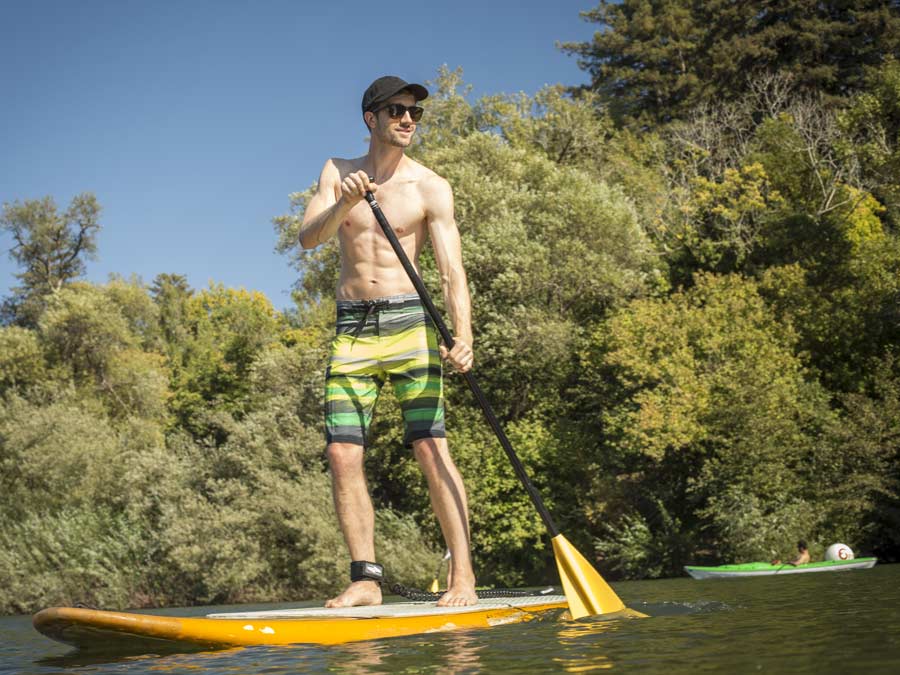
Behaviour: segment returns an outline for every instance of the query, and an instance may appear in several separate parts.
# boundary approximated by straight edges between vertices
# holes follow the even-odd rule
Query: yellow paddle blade
[[[552,542],[558,569],[572,618],[577,619],[587,616],[616,612],[625,609],[625,605],[590,563],[560,534],[552,538]]]
[[[428,590],[432,593],[437,593],[439,590],[439,581],[436,577],[432,582]]]

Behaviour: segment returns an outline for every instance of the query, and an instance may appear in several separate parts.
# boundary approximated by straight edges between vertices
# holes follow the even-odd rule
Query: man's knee
[[[424,438],[413,441],[413,452],[416,459],[424,469],[441,466],[452,463],[452,459],[450,457],[446,438]]]
[[[332,472],[342,474],[353,471],[357,471],[361,469],[363,462],[363,447],[359,445],[348,443],[333,442],[328,444],[326,450],[326,455]]]

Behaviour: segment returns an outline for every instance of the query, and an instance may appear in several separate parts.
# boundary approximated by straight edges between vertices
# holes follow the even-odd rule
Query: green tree
[[[11,389],[15,389],[21,391],[42,383],[47,376],[44,355],[35,331],[15,326],[0,327],[0,395]]]
[[[775,76],[751,80],[752,91],[737,100],[702,106],[687,120],[669,125],[663,135],[668,144],[665,173],[668,186],[668,203],[661,213],[661,225],[653,230],[656,239],[670,257],[675,283],[689,283],[690,275],[698,269],[751,273],[772,265],[801,262],[811,270],[836,266],[853,254],[861,241],[880,234],[882,206],[870,194],[876,185],[861,172],[862,157],[853,146],[852,137],[839,123],[837,114],[824,106],[820,98],[802,95],[786,79]]]
[[[200,438],[210,436],[221,442],[227,437],[225,422],[232,416],[240,417],[245,411],[250,392],[249,373],[257,356],[267,346],[279,340],[288,327],[285,320],[262,294],[241,289],[227,289],[220,284],[194,294],[185,301],[185,325],[189,336],[178,361],[172,364],[174,394],[170,406],[180,425]]]
[[[47,364],[57,382],[67,384],[71,382],[83,392],[104,402],[111,416],[122,419],[133,415],[160,420],[166,417],[166,402],[169,395],[166,369],[163,356],[157,351],[159,330],[156,307],[140,284],[114,280],[103,287],[80,282],[69,285],[51,296],[38,324],[39,341]]]
[[[135,425],[117,432],[99,401],[70,391],[58,394],[56,399],[35,404],[12,394],[0,401],[0,566],[0,612],[26,612],[50,605],[85,602],[122,607],[132,605],[145,591],[143,564],[152,559],[153,533],[144,528],[136,510],[129,510],[126,505],[136,495],[146,496],[164,488],[165,480],[151,484],[146,477],[160,478],[160,472],[145,472],[152,458],[159,458],[158,450]]]
[[[65,371],[78,384],[104,384],[113,357],[122,350],[139,348],[139,339],[131,330],[126,318],[115,304],[111,303],[101,287],[79,282],[61,290],[51,298],[39,321],[39,330],[48,361],[62,375]]]
[[[821,507],[826,511],[824,541],[853,541],[858,548],[871,551],[883,559],[897,560],[900,549],[900,433],[900,368],[894,352],[874,360],[868,368],[869,375],[862,390],[840,396],[841,414],[829,431],[832,438],[818,457],[814,472],[822,489]]]
[[[176,274],[159,274],[154,279],[150,288],[150,295],[158,307],[160,327],[170,360],[178,362],[183,349],[188,340],[188,328],[186,318],[187,302],[193,294],[185,276]]]
[[[698,104],[734,98],[747,91],[747,74],[763,72],[787,72],[802,90],[823,93],[830,101],[842,101],[862,89],[866,67],[876,67],[900,49],[900,4],[892,0],[830,0],[822,3],[809,0],[734,2],[723,0],[704,2],[647,0],[601,1],[597,7],[582,14],[587,21],[601,25],[590,42],[561,44],[563,51],[579,56],[579,65],[591,75],[591,89],[599,93],[617,118],[651,126],[686,117]]]
[[[740,99],[699,109],[690,120],[671,124],[662,135],[668,146],[666,174],[668,201],[651,235],[666,256],[673,284],[689,285],[697,270],[754,275],[763,280],[763,293],[799,332],[799,348],[807,354],[829,388],[852,392],[866,377],[867,364],[897,340],[897,237],[885,208],[874,196],[879,183],[866,169],[866,144],[856,144],[854,126],[842,115],[827,109],[818,98],[799,95],[783,77],[769,77],[752,81],[753,91]]]
[[[886,221],[891,224],[895,232],[900,228],[900,63],[891,59],[875,72],[870,73],[866,88],[852,99],[849,105],[840,115],[840,124],[847,136],[847,150],[859,155],[862,173],[872,186],[872,192],[887,208]]]
[[[15,275],[22,285],[12,289],[13,295],[5,301],[4,312],[6,318],[26,326],[33,326],[44,305],[45,297],[56,293],[67,284],[81,276],[85,270],[85,259],[96,254],[96,237],[100,227],[98,220],[100,207],[95,197],[88,192],[74,197],[67,211],[60,214],[52,197],[3,205],[0,226],[12,236],[13,246],[8,253],[24,270]]]
[[[733,561],[770,556],[797,532],[814,532],[818,522],[813,505],[817,495],[807,466],[821,446],[822,426],[831,418],[824,391],[812,380],[795,354],[797,335],[768,308],[753,282],[738,276],[698,275],[692,288],[661,299],[637,300],[620,310],[596,330],[582,357],[583,378],[575,403],[586,417],[585,436],[602,434],[589,470],[594,482],[583,507],[593,522],[606,563],[628,575],[677,574],[681,565],[702,558]]]

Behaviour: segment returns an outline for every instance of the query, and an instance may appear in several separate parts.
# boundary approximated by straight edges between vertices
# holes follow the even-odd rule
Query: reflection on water
[[[146,655],[135,657],[65,654],[67,649],[35,633],[28,617],[0,617],[0,675],[58,675],[67,671],[103,675],[138,675],[149,673],[205,675],[317,673],[505,673],[580,673],[604,670],[670,675],[674,672],[772,672],[813,673],[850,672],[887,673],[900,672],[900,566],[880,566],[868,571],[737,580],[705,581],[682,579],[615,584],[615,590],[629,606],[650,616],[644,619],[607,620],[599,616],[567,622],[560,613],[551,613],[538,620],[484,630],[455,631],[336,646],[253,647],[188,654]]]
[[[701,600],[696,602],[667,602],[645,603],[637,603],[634,608],[650,616],[658,617],[667,616],[677,616],[690,614],[707,613],[714,613],[726,611],[731,611],[732,608],[726,603],[718,601],[705,601]]]
[[[347,664],[348,669],[358,673],[378,672],[385,660],[390,654],[389,645],[384,641],[372,641],[339,645],[329,652],[327,662],[337,665]]]
[[[215,659],[231,659],[238,653],[245,650],[241,647],[211,651],[194,651],[186,653],[159,650],[142,654],[123,654],[114,650],[106,652],[101,651],[81,652],[73,649],[64,654],[45,657],[34,660],[37,665],[72,669],[103,665],[109,666],[107,668],[92,672],[126,672],[133,673],[155,671],[166,671],[190,663],[204,671],[202,663],[210,663],[215,673]]]
[[[607,670],[613,668],[613,661],[608,655],[591,650],[582,650],[584,638],[589,635],[592,639],[599,634],[608,634],[618,629],[625,621],[610,621],[588,618],[561,624],[556,633],[558,644],[565,648],[559,656],[554,657],[554,661],[559,664],[565,672],[581,673],[596,670]]]
[[[416,638],[355,643],[337,646],[328,650],[329,672],[376,673],[390,673],[405,672],[413,658],[418,663],[416,672],[424,673],[430,672],[454,675],[483,672],[483,666],[479,654],[486,646],[479,636],[477,631],[463,630],[450,633],[439,633]],[[421,657],[425,652],[429,656],[424,662]]]

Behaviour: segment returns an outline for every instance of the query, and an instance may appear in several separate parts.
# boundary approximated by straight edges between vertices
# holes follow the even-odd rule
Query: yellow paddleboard
[[[435,602],[413,602],[391,603],[380,606],[330,609],[321,607],[213,614],[202,617],[177,617],[64,607],[48,608],[33,617],[34,628],[50,638],[83,649],[125,649],[158,646],[197,648],[219,648],[227,646],[300,643],[326,645],[469,628],[484,628],[530,620],[547,611],[566,609],[566,596],[547,594],[488,599],[480,599],[476,606],[439,608]]]

